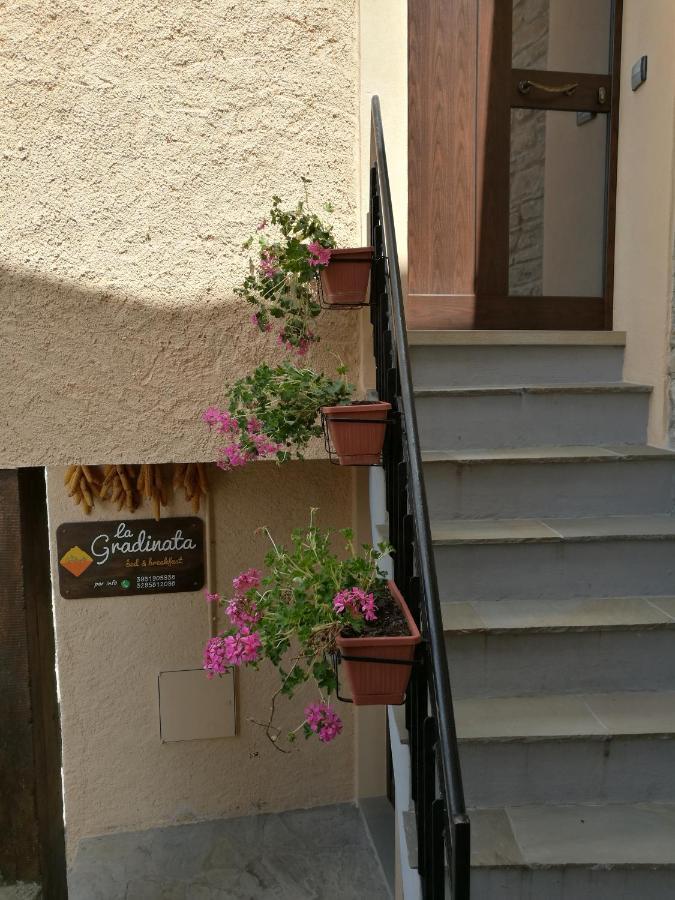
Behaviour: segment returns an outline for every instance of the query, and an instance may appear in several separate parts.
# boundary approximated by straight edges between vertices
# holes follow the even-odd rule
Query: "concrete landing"
[[[390,900],[391,895],[358,809],[349,803],[320,808],[197,823],[129,833],[118,833],[82,840],[69,877],[69,900],[273,900]]]

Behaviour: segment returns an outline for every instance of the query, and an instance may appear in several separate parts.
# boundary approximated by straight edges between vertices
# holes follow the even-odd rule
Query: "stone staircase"
[[[472,822],[472,897],[506,900],[660,900],[675,895],[675,453],[645,445],[650,388],[622,382],[624,336],[618,333],[436,332],[409,333],[426,480],[467,799]],[[393,755],[405,751],[405,734],[401,715],[391,715]],[[402,827],[403,841],[408,834],[407,863],[415,865],[414,829]]]

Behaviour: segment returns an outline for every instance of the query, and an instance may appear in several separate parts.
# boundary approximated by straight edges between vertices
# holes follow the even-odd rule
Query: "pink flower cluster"
[[[312,241],[307,247],[310,256],[308,261],[310,266],[325,266],[329,263],[332,253],[331,248],[325,248],[316,241]]]
[[[259,319],[258,314],[252,314],[250,318],[251,324],[259,328],[265,333],[269,333],[272,329],[272,324],[268,323],[263,326],[261,326]]]
[[[227,411],[214,407],[209,407],[202,415],[202,419],[212,428],[223,434],[229,435],[235,438],[232,442],[218,449],[219,458],[216,463],[221,468],[227,471],[232,468],[244,466],[253,461],[275,455],[282,447],[261,431],[262,423],[254,416],[247,420],[245,429],[240,428],[239,421]]]
[[[204,647],[203,660],[203,667],[206,672],[209,679],[213,678],[217,674],[224,674],[228,667],[226,655],[225,639],[221,636],[217,636],[209,639]]]
[[[349,612],[357,617],[362,615],[366,621],[375,621],[377,617],[375,602],[373,593],[367,593],[358,587],[354,587],[338,592],[333,600],[333,607],[339,613]]]
[[[221,599],[219,593],[212,593],[207,590],[205,592],[205,599],[207,603],[218,603]]]
[[[262,619],[255,601],[242,595],[248,591],[259,586],[261,579],[261,573],[258,569],[250,568],[233,579],[233,585],[236,593],[234,597],[227,602],[226,612],[232,623],[237,627],[241,628],[253,625]]]
[[[343,724],[340,718],[328,704],[320,703],[312,703],[304,709],[305,720],[312,732],[318,735],[320,741],[327,743],[331,741],[341,733]]]
[[[239,592],[244,591],[244,592],[259,586],[261,582],[262,574],[258,569],[250,568],[233,579],[233,586],[235,590]]]
[[[264,250],[261,255],[259,266],[259,269],[263,276],[270,279],[276,277],[281,271],[279,267],[277,258],[268,250]]]
[[[224,638],[225,650],[226,657],[231,665],[241,665],[247,663],[255,662],[259,659],[262,646],[262,642],[258,633],[252,630],[247,626],[242,626],[238,632],[233,635],[229,635]]]
[[[308,330],[305,336],[301,338],[297,345],[295,345],[289,340],[284,331],[281,331],[277,337],[277,345],[286,349],[287,351],[292,352],[301,357],[306,355],[314,338],[314,333]]]
[[[212,678],[217,674],[224,674],[228,667],[257,661],[260,657],[262,643],[259,634],[246,626],[242,626],[239,631],[232,635],[211,637],[207,642],[204,649],[203,666],[208,678]]]
[[[212,406],[206,409],[202,414],[202,420],[208,424],[210,428],[217,430],[220,434],[236,434],[239,430],[239,425],[236,419],[228,411],[219,409],[218,407]]]

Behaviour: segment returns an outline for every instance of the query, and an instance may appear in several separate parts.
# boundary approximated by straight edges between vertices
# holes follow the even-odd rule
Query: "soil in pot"
[[[350,404],[323,408],[330,439],[337,455],[340,465],[379,465],[384,441],[387,416],[392,404],[384,402],[361,401]]]
[[[374,623],[368,623],[359,634],[347,627],[337,639],[338,646],[343,656],[361,656],[387,659],[410,660],[414,658],[416,644],[421,640],[419,631],[401,594],[393,581],[388,581],[385,593],[375,597],[379,617]],[[385,663],[361,662],[343,658],[340,670],[345,673],[355,705],[372,705],[399,704],[403,702],[413,666]]]
[[[338,306],[357,306],[367,302],[368,291],[374,247],[364,247],[362,248],[348,248],[332,250],[330,261],[326,267],[321,270],[320,275],[324,298],[327,304]]]

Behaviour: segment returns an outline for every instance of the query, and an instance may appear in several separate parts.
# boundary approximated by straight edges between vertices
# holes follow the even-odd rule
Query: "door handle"
[[[552,94],[563,94],[571,97],[576,91],[580,83],[570,83],[557,86],[553,85],[549,85],[524,79],[518,83],[518,92],[524,95],[529,94],[532,88]]]

